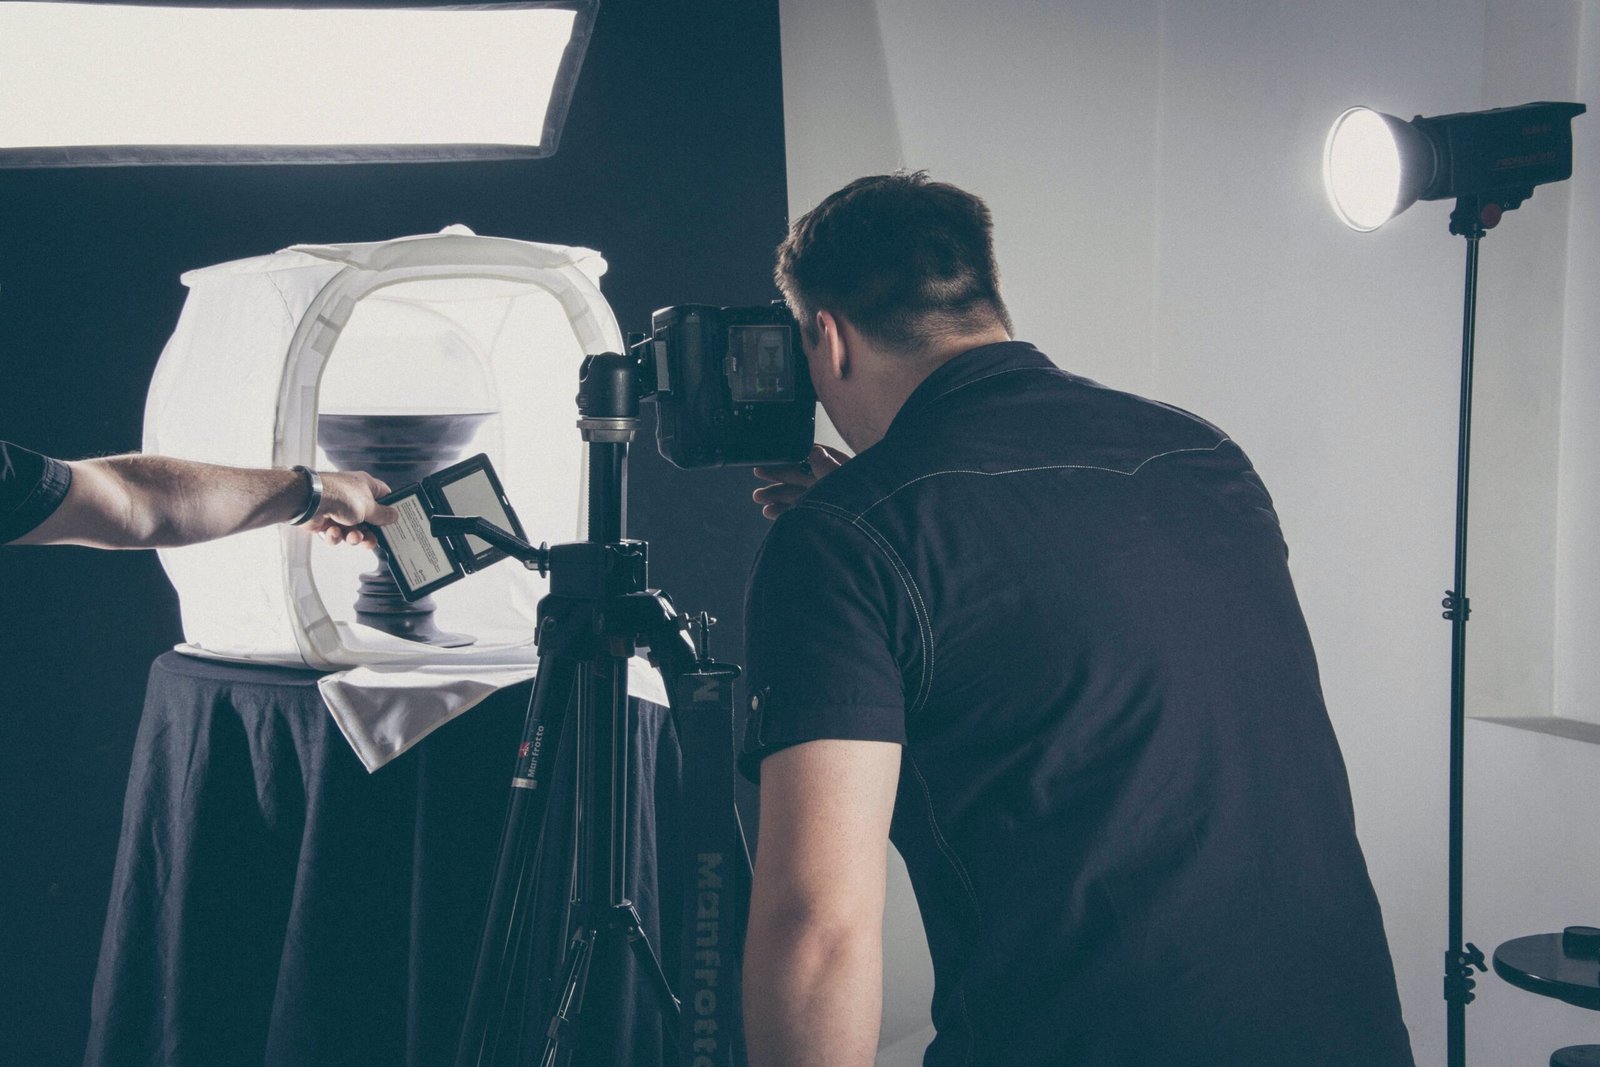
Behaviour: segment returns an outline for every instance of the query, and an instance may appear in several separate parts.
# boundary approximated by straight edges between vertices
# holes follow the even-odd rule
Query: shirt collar
[[[1011,340],[979,346],[952,358],[938,367],[914,389],[892,421],[885,437],[893,434],[895,429],[919,411],[950,392],[996,373],[1025,368],[1055,369],[1053,362],[1028,342]]]

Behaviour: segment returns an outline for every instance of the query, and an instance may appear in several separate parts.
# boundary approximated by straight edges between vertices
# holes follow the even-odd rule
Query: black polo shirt
[[[53,512],[65,497],[71,484],[71,469],[64,463],[4,441],[0,441],[0,544],[5,544],[31,531]]]
[[[938,368],[909,398],[882,441],[825,478],[772,527],[755,564],[747,600],[747,657],[752,696],[745,769],[782,747],[818,738],[875,739],[905,746],[891,838],[906,860],[926,928],[936,979],[929,1064],[1409,1067],[1412,1061],[1378,906],[1356,837],[1346,772],[1321,696],[1314,654],[1287,568],[1287,553],[1269,495],[1244,454],[1221,430],[1187,413],[1062,372],[1029,344],[1010,342],[975,349]]]

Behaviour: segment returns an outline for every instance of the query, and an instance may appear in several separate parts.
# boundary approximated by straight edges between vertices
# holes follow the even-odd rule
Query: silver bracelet
[[[301,525],[307,522],[315,516],[322,502],[323,490],[321,478],[318,472],[303,465],[297,465],[292,468],[295,472],[304,474],[307,478],[309,489],[309,498],[303,511],[295,518],[290,521],[290,525]]]

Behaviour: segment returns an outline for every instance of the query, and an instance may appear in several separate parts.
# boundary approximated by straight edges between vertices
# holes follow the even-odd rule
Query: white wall
[[[1191,408],[1224,426],[1248,449],[1275,495],[1355,794],[1360,831],[1384,910],[1418,1062],[1442,1063],[1449,631],[1437,605],[1450,580],[1464,242],[1447,234],[1448,204],[1421,204],[1373,235],[1344,230],[1325,206],[1319,177],[1321,142],[1332,117],[1354,102],[1410,117],[1558,98],[1600,104],[1596,7],[1571,0],[1350,0],[1336,4],[1284,4],[1275,0],[988,0],[783,0],[790,205],[796,215],[860,173],[921,166],[986,197],[994,211],[1004,287],[1020,333],[1074,371]],[[1512,517],[1474,526],[1472,650],[1511,667],[1475,670],[1473,695],[1498,713],[1547,712],[1554,692],[1568,714],[1597,691],[1592,637],[1600,621],[1594,458],[1600,454],[1599,163],[1600,113],[1578,118],[1575,182],[1542,189],[1483,242],[1474,513]],[[1600,919],[1592,895],[1600,858],[1558,848],[1556,828],[1593,837],[1571,814],[1589,812],[1600,747],[1476,722],[1469,733],[1468,936],[1487,951],[1509,937]],[[1511,989],[1490,974],[1467,1015],[1473,1063],[1538,1064],[1559,1044],[1600,1039],[1600,1018]],[[928,983],[913,924],[896,921],[884,1042],[913,1046]],[[890,908],[909,914],[915,906],[899,881]]]
[[[1595,532],[1600,529],[1600,479],[1595,472],[1600,451],[1600,283],[1600,197],[1591,183],[1587,195],[1573,195],[1568,242],[1565,337],[1560,415],[1560,464],[1557,556],[1555,709],[1563,716],[1600,723],[1600,552],[1595,551]],[[1600,1],[1584,4],[1581,33],[1578,37],[1578,82],[1576,99],[1588,103],[1592,112],[1579,120],[1589,126],[1575,144],[1574,168],[1577,175],[1600,175],[1600,97]]]
[[[1472,715],[1550,715],[1554,702],[1555,580],[1557,553],[1557,478],[1563,355],[1564,278],[1573,184],[1539,187],[1531,201],[1484,239],[1475,394],[1482,399],[1474,408],[1470,593],[1474,610],[1468,676]],[[1484,106],[1539,100],[1574,100],[1580,5],[1570,0],[1496,0],[1488,5],[1482,78]],[[1578,129],[1585,133],[1594,118],[1584,117]]]

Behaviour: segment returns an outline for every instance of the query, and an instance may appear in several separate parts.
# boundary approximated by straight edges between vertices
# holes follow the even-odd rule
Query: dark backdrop
[[[138,450],[147,382],[186,296],[178,276],[186,270],[292,245],[378,240],[465,223],[481,234],[594,247],[610,261],[602,287],[624,330],[646,330],[651,309],[674,302],[745,303],[770,300],[772,252],[785,230],[786,201],[777,0],[603,0],[558,153],[537,162],[0,171],[0,437],[65,459]],[[79,1059],[133,741],[149,663],[182,638],[175,597],[154,553],[58,548],[0,549],[0,1063],[53,1064]],[[739,658],[742,583],[765,526],[747,496],[754,483],[747,470],[680,473],[659,459],[650,440],[633,449],[630,534],[651,541],[653,579],[685,610],[708,609],[722,620],[715,646],[723,659]],[[565,536],[565,531],[528,531],[537,539]]]

